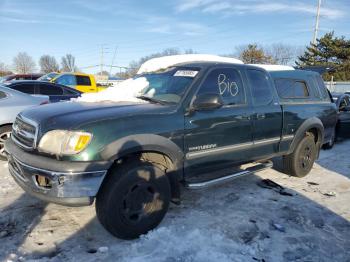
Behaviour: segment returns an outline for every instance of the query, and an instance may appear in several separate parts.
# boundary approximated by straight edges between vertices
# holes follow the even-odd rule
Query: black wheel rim
[[[5,150],[4,146],[5,142],[9,137],[10,139],[11,132],[3,132],[5,133],[1,133],[0,136],[0,156],[5,157]]]
[[[311,167],[313,163],[313,149],[310,145],[306,145],[302,151],[300,157],[300,165],[303,170],[309,170]]]
[[[129,188],[128,192],[124,196],[122,203],[122,213],[124,218],[128,223],[132,224],[136,224],[143,220],[147,219],[151,215],[159,209],[159,203],[161,203],[160,199],[160,195],[152,184],[146,182],[142,182],[136,184]]]

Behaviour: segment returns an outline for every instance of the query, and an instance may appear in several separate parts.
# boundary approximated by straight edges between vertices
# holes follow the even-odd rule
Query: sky
[[[282,43],[295,46],[306,46],[312,40],[316,14],[317,0],[160,0],[39,0],[0,0],[0,61],[11,67],[14,56],[19,52],[27,52],[37,63],[41,55],[48,54],[56,57],[59,62],[66,53],[74,54],[78,66],[82,71],[92,73],[99,71],[99,67],[91,67],[101,63],[101,50],[103,50],[103,64],[110,65],[128,66],[131,61],[166,48],[191,49],[199,53],[216,54],[226,54],[235,53],[236,47],[252,43],[263,45]],[[322,0],[319,36],[334,29],[336,35],[350,38],[350,0]],[[104,67],[108,72],[110,67]]]

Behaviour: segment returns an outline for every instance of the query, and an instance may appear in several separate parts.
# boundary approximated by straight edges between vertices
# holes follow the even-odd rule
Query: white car
[[[4,151],[4,144],[6,140],[10,137],[12,128],[12,124],[19,113],[24,110],[31,107],[49,103],[49,97],[40,95],[41,96],[34,96],[23,93],[0,85],[0,138],[0,160],[7,160]]]

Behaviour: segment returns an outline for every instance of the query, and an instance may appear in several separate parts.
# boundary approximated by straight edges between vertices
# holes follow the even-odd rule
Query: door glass
[[[271,89],[268,76],[263,72],[262,71],[249,69],[247,72],[248,78],[251,86],[254,105],[256,106],[267,105],[271,103],[273,98],[272,90]]]
[[[54,85],[42,84],[40,86],[39,84],[40,90],[40,94],[45,95],[63,95],[63,89]]]
[[[76,76],[77,85],[86,86],[91,86],[91,82],[89,77],[87,76]]]
[[[245,104],[245,94],[242,82],[242,80],[238,71],[234,69],[228,68],[218,68],[211,71],[199,89],[198,94],[215,93],[221,95],[225,105],[230,105]]]
[[[70,86],[75,86],[76,84],[76,80],[74,75],[63,75],[59,77],[58,77],[56,81],[55,82],[59,84]]]
[[[24,84],[17,84],[9,86],[11,88],[18,91],[29,94],[35,94],[35,88],[34,84],[30,83],[24,83],[26,84],[22,83]]]

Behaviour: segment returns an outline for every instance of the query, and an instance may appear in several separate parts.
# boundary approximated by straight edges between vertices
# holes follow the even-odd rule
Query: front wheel
[[[315,142],[314,135],[307,133],[306,135],[299,143],[292,154],[284,156],[283,161],[285,172],[290,175],[298,177],[303,177],[307,175],[311,170],[316,159],[317,155],[317,148]]]
[[[158,226],[164,217],[168,209],[171,196],[171,191],[169,182],[164,171],[155,166],[150,163],[138,160],[130,161],[126,164],[122,164],[120,167],[113,169],[104,182],[96,198],[96,210],[97,216],[102,225],[111,233],[115,236],[122,239],[134,239]]]

